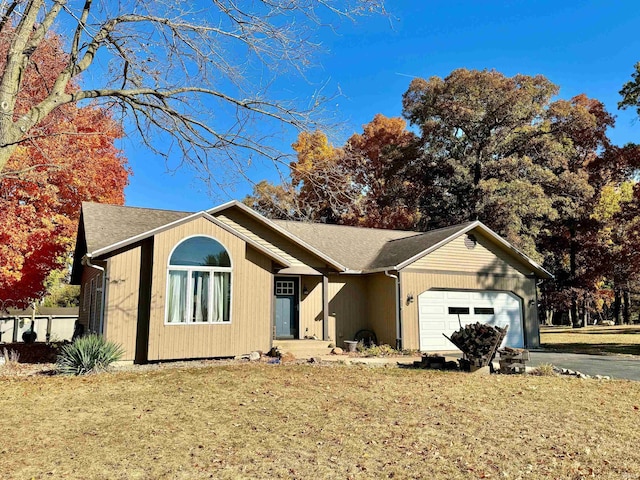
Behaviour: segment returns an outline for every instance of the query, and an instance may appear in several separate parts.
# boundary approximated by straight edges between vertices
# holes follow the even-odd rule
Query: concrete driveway
[[[535,366],[542,364],[552,364],[558,367],[570,369],[576,371],[589,375],[598,375],[609,376],[614,379],[626,379],[640,381],[640,357],[620,356],[606,356],[568,353],[561,353],[541,351],[530,351],[531,360],[528,365]]]

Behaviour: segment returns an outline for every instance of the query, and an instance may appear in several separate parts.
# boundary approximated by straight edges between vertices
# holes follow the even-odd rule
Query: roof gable
[[[428,251],[437,248],[465,230],[473,222],[469,222],[464,224],[434,230],[422,233],[412,236],[391,241],[384,245],[374,261],[368,267],[369,270],[389,269],[400,269],[411,263],[423,255]]]
[[[125,223],[128,228],[128,232],[140,232],[124,238],[120,231],[115,234],[100,235],[109,227],[113,229],[114,223],[106,224],[101,224],[102,229],[97,229],[93,224],[100,216],[109,218],[116,213],[123,213],[123,211],[118,212],[113,205],[91,204],[89,212],[85,212],[85,204],[83,204],[83,211],[81,217],[85,219],[91,215],[90,227],[95,229],[93,235],[104,243],[106,238],[114,242],[103,246],[100,242],[89,243],[87,239],[87,249],[86,254],[90,256],[99,256],[127,246],[184,223],[200,218],[204,218],[235,235],[257,250],[286,267],[291,266],[287,260],[231,228],[205,212],[190,213],[184,212],[175,212],[163,210],[157,211],[158,215],[153,215],[151,219],[136,221],[131,219],[137,215],[143,215],[154,210],[132,208],[133,212],[127,212],[125,219],[130,221]],[[145,231],[144,228],[157,224],[162,216],[166,219],[176,218],[175,219]],[[86,220],[82,226],[86,233],[89,228]],[[132,207],[118,207],[123,210]],[[103,214],[96,216],[96,211]]]
[[[193,213],[180,211],[160,210],[135,207],[129,207],[88,202],[82,202],[82,216],[87,252],[94,252],[164,226],[193,215]]]
[[[436,242],[395,266],[397,270],[402,269],[407,267],[422,258],[465,234],[473,233],[477,233],[486,237],[492,241],[496,247],[506,254],[500,260],[506,260],[511,264],[518,265],[520,270],[524,265],[525,269],[531,270],[531,273],[541,278],[553,278],[553,275],[508,242],[494,232],[480,221],[475,221],[455,226],[428,232],[424,235],[433,234],[431,240]],[[438,236],[444,237],[445,233],[451,233],[448,237],[439,239]]]

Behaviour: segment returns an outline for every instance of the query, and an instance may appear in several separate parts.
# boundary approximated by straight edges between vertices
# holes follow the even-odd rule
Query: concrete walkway
[[[552,364],[558,367],[565,368],[580,372],[589,375],[598,375],[609,376],[613,379],[624,379],[640,381],[640,357],[624,356],[612,356],[549,352],[541,351],[530,351],[531,359],[529,365],[535,366],[542,364]]]

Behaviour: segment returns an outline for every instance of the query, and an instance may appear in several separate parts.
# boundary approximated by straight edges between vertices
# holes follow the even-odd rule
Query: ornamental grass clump
[[[372,345],[368,346],[363,343],[365,342],[359,341],[357,347],[357,351],[361,356],[368,357],[383,357],[388,356],[399,355],[402,353],[385,344],[379,345]]]
[[[20,356],[18,352],[14,350],[10,350],[5,347],[0,352],[0,370],[3,370],[5,372],[16,372],[19,368],[19,358]]]
[[[69,345],[63,347],[57,359],[57,369],[60,373],[70,375],[82,375],[104,371],[114,362],[119,360],[122,356],[124,352],[121,346],[113,342],[105,340],[101,335],[91,334],[79,338]]]
[[[540,376],[556,376],[557,374],[555,370],[555,367],[551,364],[541,364],[531,371],[532,376],[533,375]]]

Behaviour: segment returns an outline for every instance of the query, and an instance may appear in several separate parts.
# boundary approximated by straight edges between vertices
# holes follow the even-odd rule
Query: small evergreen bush
[[[82,375],[99,372],[106,370],[109,365],[121,358],[124,352],[121,346],[113,342],[107,341],[100,335],[94,334],[90,334],[77,339],[71,344],[62,347],[61,351],[57,359],[57,368],[60,373],[70,375]]]

